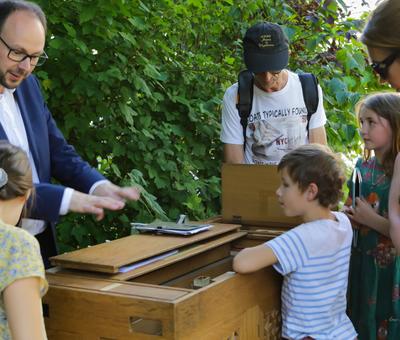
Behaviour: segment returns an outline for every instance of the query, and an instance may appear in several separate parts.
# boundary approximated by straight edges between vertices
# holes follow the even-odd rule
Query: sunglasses
[[[370,65],[376,74],[377,73],[383,80],[387,79],[388,75],[388,70],[391,65],[396,59],[400,54],[400,52],[396,50],[396,52],[390,55],[382,61],[381,62],[377,62],[373,61]]]

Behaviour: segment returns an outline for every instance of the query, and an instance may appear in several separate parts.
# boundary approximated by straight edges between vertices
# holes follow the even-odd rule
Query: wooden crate
[[[135,236],[58,256],[52,260],[59,266],[46,271],[50,287],[43,301],[46,327],[49,339],[110,340],[132,339],[147,340],[175,339],[234,340],[280,339],[280,292],[281,278],[271,267],[249,275],[240,275],[232,272],[232,250],[246,238],[246,232],[240,231],[238,225],[215,224],[211,231],[188,238],[169,237],[152,235],[144,238]],[[143,258],[143,249],[153,249],[150,255],[159,254],[172,247],[178,248],[180,253],[126,273],[118,273],[118,267]],[[202,276],[211,277],[211,284],[199,289],[193,289],[193,280]]]

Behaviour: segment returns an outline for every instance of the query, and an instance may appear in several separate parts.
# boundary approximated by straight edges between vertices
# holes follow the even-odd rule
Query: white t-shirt
[[[357,334],[350,320],[346,314],[346,297],[353,230],[349,220],[343,213],[333,212],[337,220],[319,220],[303,224],[270,241],[264,243],[271,248],[278,259],[278,263],[274,265],[275,269],[284,276],[281,295],[282,303],[282,337],[290,339],[301,339],[307,336],[320,340],[344,340],[355,339]]]
[[[248,120],[246,135],[245,164],[277,164],[285,154],[297,147],[308,143],[307,128],[307,111],[304,101],[301,84],[298,75],[288,70],[288,81],[284,88],[275,92],[267,93],[254,85],[253,105]],[[227,89],[223,98],[221,140],[224,144],[243,144],[243,130],[236,104],[238,84],[236,83]],[[311,117],[309,125],[309,130],[324,126],[326,122],[326,117],[323,105],[323,95],[320,86],[318,86],[319,102],[317,110]]]

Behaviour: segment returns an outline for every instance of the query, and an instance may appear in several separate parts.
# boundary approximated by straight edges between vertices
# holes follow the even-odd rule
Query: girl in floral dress
[[[399,261],[394,247],[389,235],[388,202],[389,191],[395,158],[400,149],[400,94],[394,93],[379,93],[368,96],[357,107],[361,135],[364,142],[364,158],[358,160],[356,164],[361,173],[362,179],[362,184],[361,188],[362,198],[356,198],[354,210],[351,206],[346,207],[345,211],[352,221],[354,226],[359,229],[357,242],[352,252],[350,271],[348,313],[359,335],[358,340],[381,340],[385,339],[400,340],[400,305],[399,294],[400,272]]]
[[[44,268],[37,240],[25,230],[15,227],[19,220],[26,201],[32,189],[32,174],[28,159],[24,151],[3,141],[0,141],[0,339],[5,340],[42,340],[47,339],[43,321],[41,297],[47,289],[47,284],[44,273]]]

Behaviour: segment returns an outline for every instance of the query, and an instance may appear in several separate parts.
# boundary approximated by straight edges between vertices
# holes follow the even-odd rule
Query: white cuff
[[[89,195],[91,195],[98,186],[105,183],[112,183],[109,180],[105,179],[103,180],[102,180],[95,182],[92,186],[89,191]]]
[[[65,188],[61,203],[59,214],[62,215],[66,215],[69,211],[69,209],[73,193],[74,193],[74,190],[71,188],[67,188],[69,187]]]

